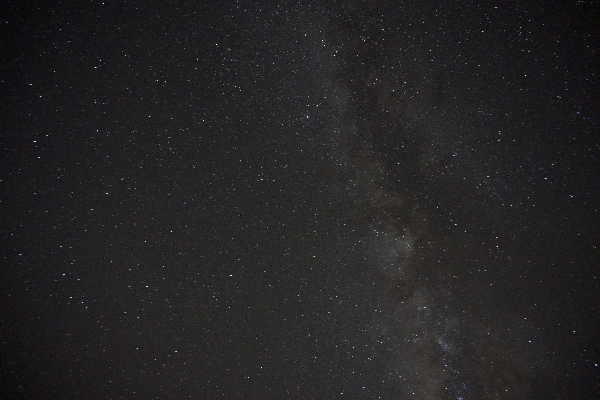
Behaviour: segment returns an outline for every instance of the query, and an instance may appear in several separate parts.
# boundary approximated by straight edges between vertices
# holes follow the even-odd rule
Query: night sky
[[[350,1],[338,2],[162,2],[74,2],[36,7],[33,2],[11,2],[0,19],[0,207],[0,335],[2,398],[95,399],[107,398],[384,399],[600,399],[600,159],[600,16],[598,3],[506,2]]]

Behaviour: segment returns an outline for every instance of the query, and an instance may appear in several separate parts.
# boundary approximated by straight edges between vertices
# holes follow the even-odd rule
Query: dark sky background
[[[214,4],[147,2],[72,2],[38,7],[29,2],[11,2],[0,21],[1,255],[0,349],[3,398],[82,399],[86,398],[411,399],[600,399],[599,182],[599,3],[585,2],[541,6],[523,2],[259,2],[221,2]]]

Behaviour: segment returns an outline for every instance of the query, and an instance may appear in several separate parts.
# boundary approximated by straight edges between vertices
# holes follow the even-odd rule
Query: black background
[[[453,3],[350,2],[263,3],[221,2],[209,5],[104,2],[8,6],[1,22],[1,243],[2,254],[1,349],[4,398],[298,398],[539,399],[596,398],[600,395],[599,351],[598,76],[598,7],[591,1],[543,7],[519,2]]]

